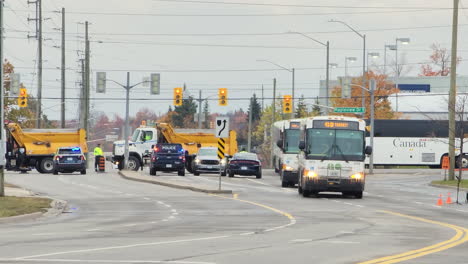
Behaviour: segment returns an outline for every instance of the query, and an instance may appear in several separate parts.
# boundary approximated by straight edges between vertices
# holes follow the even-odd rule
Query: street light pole
[[[288,33],[294,34],[298,34],[303,36],[314,41],[315,42],[326,47],[326,92],[326,104],[328,107],[329,103],[329,65],[330,67],[329,60],[329,41],[328,41],[325,43],[324,43],[313,38],[303,33],[294,31],[289,31]],[[328,112],[328,108],[326,108],[325,113],[327,116]],[[294,101],[294,94],[293,96],[293,103]]]
[[[370,127],[370,145],[373,149],[374,143],[374,125],[375,113],[374,109],[375,101],[375,97],[374,95],[376,87],[376,83],[375,79],[369,79],[370,89],[368,89],[365,87],[360,85],[354,84],[350,84],[350,85],[359,87],[360,88],[364,91],[368,91],[370,94]],[[373,152],[374,154],[373,150],[369,157],[369,174],[373,174]]]
[[[357,31],[352,27],[346,23],[342,21],[330,19],[329,22],[336,22],[344,25],[347,27],[363,39],[363,86],[366,86],[366,68],[366,35],[364,34],[362,34]],[[362,107],[365,107],[365,100],[364,96],[365,94],[363,90],[362,92],[362,97],[361,104],[362,102]],[[364,117],[364,112],[363,115]]]
[[[292,115],[294,115],[294,106],[295,82],[295,68],[289,69],[278,64],[274,62],[267,60],[258,60],[256,61],[267,62],[276,66],[292,73],[292,104],[291,104],[293,111]]]
[[[129,144],[128,140],[129,136],[129,95],[131,87],[130,86],[130,74],[131,73],[127,72],[127,85],[123,87],[126,89],[126,106],[125,125],[124,135],[125,139],[124,158],[124,165],[126,169],[128,167],[129,153]]]

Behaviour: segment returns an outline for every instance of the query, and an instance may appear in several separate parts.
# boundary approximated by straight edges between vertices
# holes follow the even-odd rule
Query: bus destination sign
[[[314,120],[313,123],[313,127],[316,128],[336,129],[356,130],[360,129],[359,128],[359,124],[358,122],[342,121],[320,120]]]

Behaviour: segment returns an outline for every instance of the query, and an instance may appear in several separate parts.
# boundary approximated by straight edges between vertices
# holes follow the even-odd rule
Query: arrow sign
[[[216,120],[216,129],[215,136],[218,138],[228,138],[229,136],[229,126],[228,117],[217,117]]]

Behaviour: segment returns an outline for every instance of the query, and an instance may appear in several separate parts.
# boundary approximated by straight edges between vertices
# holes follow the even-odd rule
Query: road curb
[[[437,184],[430,183],[429,185],[433,187],[448,189],[456,190],[458,188],[455,186],[449,186],[445,185]],[[463,191],[464,191],[468,192],[468,189],[466,188],[461,188],[460,186],[460,190]]]
[[[191,191],[204,193],[221,194],[233,194],[232,190],[216,190],[199,188],[191,186],[184,185],[171,183],[164,182],[156,180],[157,179],[151,180],[142,179],[131,177],[126,175],[121,171],[119,171],[119,175],[123,178],[129,180],[148,183],[164,186],[172,188],[181,189],[191,190]]]
[[[67,202],[62,200],[56,199],[50,197],[42,196],[34,196],[29,198],[44,198],[51,199],[50,208],[48,208],[46,212],[37,212],[33,213],[7,217],[0,218],[0,224],[10,223],[14,222],[25,221],[35,220],[41,217],[52,217],[57,216],[63,213],[67,207]]]

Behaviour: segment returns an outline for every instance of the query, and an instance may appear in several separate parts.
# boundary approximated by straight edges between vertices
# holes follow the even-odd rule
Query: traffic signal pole
[[[0,0],[0,121],[1,125],[0,130],[0,159],[4,160],[5,154],[4,144],[5,140],[5,136],[3,132],[4,120],[4,78],[3,71],[4,73],[3,60],[3,33],[4,29],[3,24],[3,7],[4,1]],[[1,161],[0,168],[0,197],[5,196],[4,185],[4,165]]]

